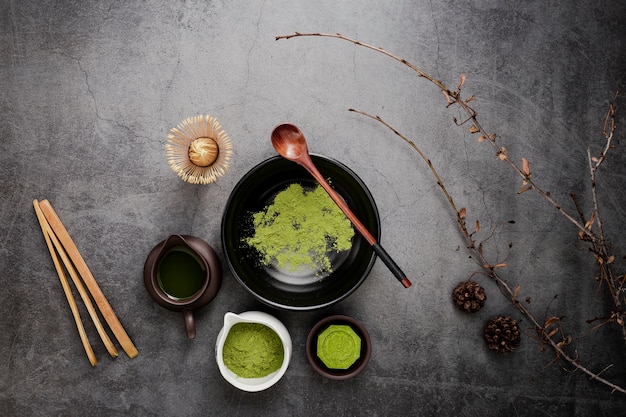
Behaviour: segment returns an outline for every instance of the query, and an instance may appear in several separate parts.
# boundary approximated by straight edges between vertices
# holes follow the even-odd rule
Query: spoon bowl
[[[297,126],[290,124],[282,124],[275,128],[272,133],[271,138],[273,146],[278,153],[287,159],[295,162],[301,158],[306,158],[308,155],[308,149],[306,141],[303,134]]]

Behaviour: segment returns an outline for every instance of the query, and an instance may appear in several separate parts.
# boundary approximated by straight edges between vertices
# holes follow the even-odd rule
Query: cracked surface
[[[484,126],[498,134],[511,157],[530,160],[534,177],[572,212],[570,191],[590,208],[586,148],[602,144],[602,125],[609,101],[626,72],[624,21],[626,8],[621,2],[581,0],[568,2],[468,0],[378,2],[296,1],[6,1],[0,3],[0,281],[3,289],[0,305],[0,415],[219,416],[393,415],[484,416],[523,415],[622,415],[626,400],[581,375],[547,365],[553,358],[526,335],[514,356],[496,357],[485,348],[481,329],[492,314],[516,314],[493,284],[474,275],[487,290],[489,302],[471,318],[457,311],[449,299],[453,287],[476,272],[456,228],[455,219],[427,167],[409,147],[376,122],[347,111],[350,107],[379,115],[420,146],[434,164],[458,206],[467,208],[468,224],[480,219],[485,249],[494,262],[507,262],[505,275],[511,284],[520,284],[520,298],[530,297],[535,314],[565,314],[567,331],[573,335],[581,358],[596,372],[614,363],[603,375],[626,386],[626,349],[607,324],[595,330],[584,321],[607,314],[592,257],[576,239],[576,231],[549,206],[530,193],[518,194],[519,182],[484,144],[450,120],[461,115],[446,106],[441,94],[406,68],[379,54],[334,39],[308,38],[275,41],[275,36],[301,31],[338,32],[392,51],[453,87],[464,72],[466,95],[476,94],[475,105]],[[376,199],[382,220],[382,244],[414,284],[405,291],[379,261],[363,286],[344,302],[320,312],[294,314],[268,310],[240,288],[225,266],[223,287],[214,302],[196,314],[198,336],[193,342],[185,339],[181,315],[161,308],[145,292],[141,275],[145,258],[156,243],[173,233],[197,235],[212,245],[221,258],[220,223],[225,202],[238,180],[254,165],[274,155],[269,139],[272,128],[283,121],[298,124],[309,142],[309,151],[338,159],[360,175]],[[33,198],[50,200],[140,352],[138,357],[109,359],[93,328],[86,328],[100,362],[95,370],[89,366],[31,206]],[[269,391],[246,396],[221,379],[212,351],[225,312],[256,309],[276,314],[290,330],[294,344],[293,360],[283,380]],[[207,113],[216,116],[233,141],[235,156],[228,175],[206,187],[184,184],[167,165],[164,146],[169,129],[187,117]],[[308,331],[322,316],[347,313],[365,324],[372,338],[373,354],[367,369],[353,380],[338,384],[322,379],[308,366],[303,348]],[[624,143],[618,144],[598,178],[605,227],[621,266],[626,253]],[[625,101],[618,108],[618,136],[623,137]]]

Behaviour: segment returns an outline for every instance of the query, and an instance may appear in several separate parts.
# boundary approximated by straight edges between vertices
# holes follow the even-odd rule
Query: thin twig
[[[451,196],[448,192],[429,158],[411,141],[401,134],[390,125],[378,116],[373,116],[364,112],[354,109],[349,109],[349,111],[355,112],[375,119],[384,125],[406,141],[420,156],[426,163],[430,169],[436,180],[437,184],[441,189],[456,215],[457,221],[461,229],[464,236],[469,237],[469,233],[464,220],[456,206]]]

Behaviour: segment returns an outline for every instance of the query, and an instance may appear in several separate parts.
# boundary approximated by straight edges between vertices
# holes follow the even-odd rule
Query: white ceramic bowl
[[[279,381],[285,373],[289,365],[292,352],[292,341],[289,333],[286,327],[276,318],[266,313],[258,311],[250,311],[239,314],[227,312],[224,317],[224,326],[219,333],[217,338],[215,351],[217,364],[221,374],[229,383],[243,391],[252,392],[256,392],[264,390],[270,387]],[[284,353],[283,362],[280,368],[276,371],[262,378],[246,378],[238,376],[225,365],[223,359],[223,349],[225,341],[231,328],[238,323],[257,323],[265,325],[277,333],[282,343]]]

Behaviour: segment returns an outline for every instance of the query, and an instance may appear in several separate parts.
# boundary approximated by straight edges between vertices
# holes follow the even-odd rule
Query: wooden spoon
[[[307,144],[304,136],[298,127],[292,124],[280,124],[273,129],[271,136],[272,144],[276,151],[283,157],[300,165],[305,168],[324,189],[335,203],[343,212],[357,230],[372,247],[375,252],[383,261],[388,268],[403,285],[406,289],[411,286],[411,282],[400,268],[349,208],[339,195],[330,186],[315,166],[309,155]]]

